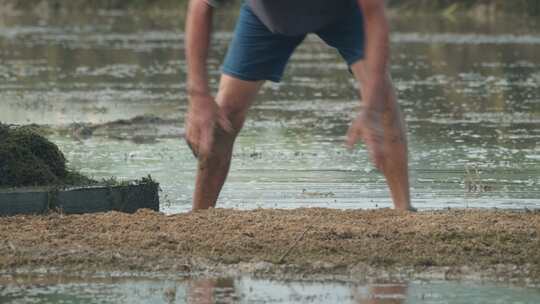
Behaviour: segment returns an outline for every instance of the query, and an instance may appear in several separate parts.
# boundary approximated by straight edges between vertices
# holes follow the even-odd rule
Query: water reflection
[[[353,290],[354,297],[357,299],[359,304],[404,304],[408,296],[408,284],[388,284],[384,285],[379,285],[369,286],[367,289],[367,294],[362,294],[357,288]]]
[[[203,278],[205,279],[197,279],[189,283],[188,282],[187,303],[190,304],[200,304],[223,303],[231,303],[237,301],[238,297],[234,280],[230,278],[212,279]]]
[[[451,303],[457,304],[480,303],[540,303],[540,289],[536,287],[522,287],[514,285],[471,282],[425,281],[397,282],[365,284],[352,281],[344,282],[329,280],[314,281],[278,280],[245,277],[223,278],[210,277],[188,278],[152,278],[128,275],[115,277],[106,275],[81,277],[46,275],[14,275],[0,275],[0,302],[5,304],[26,303],[42,304],[47,303],[102,304],[117,303],[163,303],[192,304],[265,303],[386,304],[419,303],[428,304]]]
[[[15,277],[4,275],[0,277],[0,300],[4,303],[30,302],[35,303],[63,302],[72,303],[163,303],[211,304],[216,303],[368,303],[372,304],[401,303],[408,298],[406,284],[387,284],[363,285],[333,281],[283,281],[259,279],[252,279],[248,277],[230,278],[206,278],[152,279],[141,277],[110,277],[89,277],[85,278],[57,276],[53,275],[44,276],[20,275]]]
[[[187,284],[187,303],[194,304],[229,303],[240,302],[244,293],[242,283],[239,291],[235,286],[235,279],[224,279],[204,278],[202,279],[197,279]],[[350,303],[367,304],[404,304],[408,296],[407,292],[408,286],[407,282],[399,284],[381,284],[362,286],[352,285],[350,288],[350,295],[347,297]],[[267,298],[266,302],[304,302],[315,303],[319,299],[328,298],[330,295],[324,295],[325,291],[320,291],[316,293],[304,293],[297,288],[303,284],[301,282],[287,284],[288,290],[284,292],[280,291],[272,296],[277,297],[271,301]],[[331,292],[329,286],[326,287],[327,292]],[[251,286],[249,290],[251,294],[253,290]],[[268,289],[272,288],[271,283]]]

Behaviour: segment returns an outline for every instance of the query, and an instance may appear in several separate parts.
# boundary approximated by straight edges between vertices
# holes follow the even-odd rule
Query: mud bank
[[[289,277],[395,278],[400,277],[457,278],[478,278],[492,280],[540,282],[540,212],[527,212],[472,210],[408,213],[386,210],[354,210],[314,209],[241,211],[224,209],[172,215],[143,210],[131,215],[113,212],[103,214],[30,216],[0,217],[0,273],[47,271],[89,273],[118,271],[198,274],[202,272],[221,273],[248,273],[254,275]]]
[[[185,135],[183,126],[179,125],[179,119],[166,119],[150,115],[144,115],[128,119],[122,119],[99,124],[85,123],[76,123],[65,126],[55,127],[48,127],[50,132],[65,136],[69,136],[74,139],[79,141],[93,137],[103,137],[115,140],[129,140],[138,143],[154,143],[156,140],[166,138],[181,138]]]

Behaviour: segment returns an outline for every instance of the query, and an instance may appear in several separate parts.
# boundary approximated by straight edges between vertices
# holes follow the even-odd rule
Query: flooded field
[[[91,14],[59,14],[3,16],[0,21],[0,122],[16,124],[38,123],[71,131],[51,134],[51,139],[60,145],[73,167],[96,178],[108,177],[137,178],[150,174],[162,185],[162,210],[169,214],[189,210],[196,163],[182,139],[183,119],[186,109],[183,15],[175,12],[132,13],[103,11]],[[392,71],[409,129],[413,203],[420,209],[479,207],[518,208],[540,208],[540,24],[535,20],[478,21],[427,16],[420,18],[393,17],[393,60]],[[351,153],[344,148],[344,135],[358,105],[353,80],[335,51],[325,46],[316,37],[309,37],[294,55],[282,84],[265,84],[237,143],[231,174],[218,206],[244,209],[313,207],[356,208],[390,207],[391,203],[383,177],[372,168],[363,145]],[[219,67],[232,33],[235,15],[228,12],[219,16],[210,63],[213,87],[217,86]],[[81,132],[90,124],[104,124],[139,116],[146,118],[126,122],[118,127],[98,128],[90,135]]]
[[[76,277],[54,276],[36,276],[19,275],[14,277],[10,276],[0,276],[0,282],[7,284],[0,288],[0,300],[5,304],[28,303],[71,303],[75,304],[120,303],[186,303],[190,304],[227,303],[328,303],[395,304],[414,303],[433,304],[452,303],[456,304],[481,303],[538,303],[540,299],[540,290],[532,288],[514,287],[502,284],[475,284],[455,282],[431,281],[361,284],[348,282],[300,281],[277,282],[272,280],[254,279],[243,277],[217,278],[209,277],[181,278],[158,278],[122,275],[97,277],[81,279]]]

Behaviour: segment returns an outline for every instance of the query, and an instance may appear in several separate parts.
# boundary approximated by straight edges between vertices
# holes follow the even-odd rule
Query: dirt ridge
[[[463,210],[435,212],[404,213],[391,210],[341,210],[310,208],[291,210],[275,210],[261,209],[249,211],[222,209],[172,215],[143,210],[132,215],[115,212],[79,215],[16,216],[0,218],[0,272],[6,273],[26,269],[60,269],[66,271],[145,271],[194,273],[222,269],[241,269],[256,274],[288,273],[304,275],[347,275],[363,273],[393,273],[397,274],[436,273],[451,277],[475,274],[484,277],[507,280],[519,279],[540,282],[540,212],[522,212],[495,210]]]

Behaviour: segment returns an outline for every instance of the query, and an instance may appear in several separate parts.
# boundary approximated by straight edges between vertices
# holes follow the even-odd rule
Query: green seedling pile
[[[42,135],[38,127],[32,126],[26,126],[16,127],[4,125],[0,123],[0,187],[42,186],[55,185],[70,185],[93,184],[92,180],[68,169],[66,165],[66,160],[63,154],[57,146]]]

